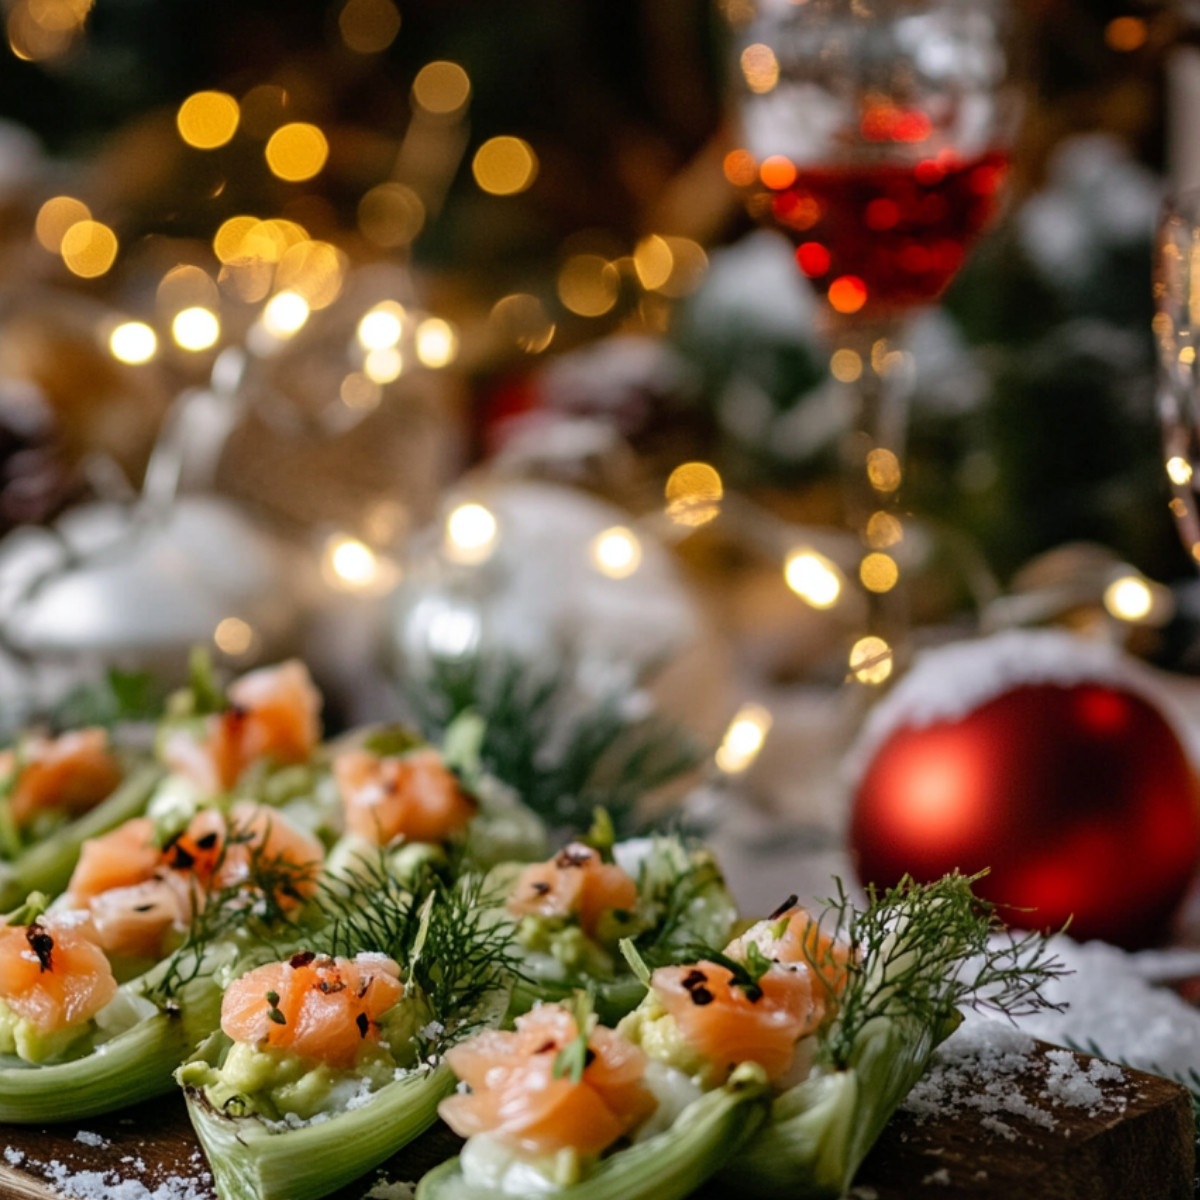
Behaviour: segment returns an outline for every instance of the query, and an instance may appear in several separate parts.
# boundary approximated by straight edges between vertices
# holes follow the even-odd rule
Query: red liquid
[[[959,269],[973,240],[994,215],[1007,164],[1004,153],[994,152],[966,161],[943,154],[910,166],[814,168],[796,167],[794,179],[788,184],[789,165],[780,158],[767,160],[766,178],[786,185],[769,188],[760,183],[749,201],[750,212],[761,222],[775,225],[795,242],[797,262],[839,312],[872,311],[929,303],[938,297]]]

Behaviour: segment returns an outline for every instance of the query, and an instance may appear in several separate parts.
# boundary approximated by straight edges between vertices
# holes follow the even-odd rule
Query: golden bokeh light
[[[894,492],[899,488],[902,478],[902,472],[900,462],[896,454],[889,449],[878,447],[871,450],[867,457],[866,468],[868,480],[873,488],[882,493]]]
[[[362,348],[368,351],[384,349],[397,345],[402,337],[406,312],[402,305],[392,299],[381,302],[362,316],[356,330],[356,338]]]
[[[235,657],[243,655],[250,651],[255,644],[256,636],[252,626],[240,618],[231,616],[223,619],[218,623],[213,635],[214,644],[225,654]]]
[[[240,118],[240,107],[235,98],[226,93],[218,91],[200,91],[193,94],[183,101],[176,115],[176,125],[182,139],[191,147],[206,150],[218,148],[230,142],[236,133]]]
[[[154,358],[157,352],[157,335],[149,325],[138,321],[126,321],[116,326],[110,334],[108,343],[111,354],[120,362],[131,365],[138,365],[148,362]]]
[[[665,285],[671,276],[674,265],[674,257],[666,239],[657,235],[651,235],[638,242],[633,255],[634,268],[642,287],[648,290],[655,290]]]
[[[1146,580],[1136,575],[1128,575],[1114,581],[1104,590],[1103,601],[1106,610],[1114,617],[1121,620],[1133,622],[1139,621],[1149,616],[1154,606],[1153,592]]]
[[[778,59],[770,46],[762,43],[757,43],[746,47],[741,54],[739,62],[744,78],[749,89],[756,94],[765,94],[774,89],[778,82],[780,71]]]
[[[175,317],[171,326],[173,339],[183,349],[193,352],[204,351],[214,346],[220,338],[220,322],[215,313],[206,307],[194,306],[180,311]]]
[[[378,407],[382,399],[382,387],[361,372],[351,372],[343,378],[339,387],[339,397],[344,405],[351,410],[366,412]]]
[[[430,113],[441,115],[450,115],[459,111],[468,101],[471,89],[470,81],[466,71],[456,63],[448,61],[436,61],[427,64],[417,73],[412,86],[413,98],[419,107]]]
[[[556,325],[550,318],[541,300],[529,293],[514,293],[501,298],[493,307],[489,315],[489,322],[502,340],[512,343],[528,354],[537,354],[546,350],[552,343],[556,333]]]
[[[712,520],[719,514],[723,491],[723,482],[717,470],[707,462],[688,462],[674,468],[665,486],[666,516],[677,524],[692,527],[698,527]]]
[[[861,356],[854,349],[842,348],[835,351],[830,360],[830,371],[834,378],[843,383],[853,383],[861,378],[863,370],[863,364]]]
[[[842,588],[841,574],[830,560],[815,550],[805,548],[794,551],[787,556],[784,568],[785,581],[790,589],[813,608],[828,609],[838,602]]]
[[[338,29],[344,44],[350,49],[361,54],[377,54],[387,49],[395,39],[401,27],[401,16],[392,0],[348,0],[338,15]]]
[[[271,172],[281,179],[290,182],[301,182],[315,177],[323,168],[328,158],[329,146],[325,135],[317,126],[303,122],[291,122],[277,129],[268,140],[265,151],[266,161]]]
[[[569,311],[583,317],[599,317],[609,312],[616,304],[619,294],[620,277],[617,267],[599,254],[575,254],[565,262],[558,275],[557,288],[559,299]]]
[[[465,503],[455,508],[447,517],[443,545],[445,554],[454,561],[472,565],[480,563],[490,557],[495,547],[499,531],[498,523],[493,513],[479,503]]]
[[[527,190],[535,180],[539,164],[532,147],[522,139],[511,136],[497,136],[483,143],[476,152],[472,161],[472,171],[479,188],[490,194],[500,196],[516,195]]]
[[[156,293],[157,304],[161,316],[168,319],[187,308],[202,308],[214,310],[219,306],[219,291],[216,283],[206,271],[192,264],[182,264],[168,271],[159,284]]]
[[[414,337],[414,347],[417,358],[424,366],[434,369],[440,369],[453,362],[458,353],[458,336],[453,327],[447,322],[439,318],[427,318],[417,326]]]
[[[263,327],[274,337],[280,339],[288,338],[296,334],[306,323],[310,315],[310,307],[305,299],[294,291],[287,290],[276,293],[263,308],[262,318]]]
[[[227,264],[247,258],[244,246],[248,234],[262,223],[258,218],[248,215],[239,215],[227,219],[219,227],[213,239],[213,250],[219,262]],[[270,260],[277,261],[278,255]]]
[[[343,590],[358,591],[369,589],[378,581],[380,565],[374,550],[359,539],[343,535],[335,535],[327,541],[322,566],[324,575],[329,582]]]
[[[592,539],[589,549],[589,556],[596,569],[602,574],[612,579],[624,579],[634,574],[642,562],[642,550],[639,538],[629,529],[622,526],[615,526],[601,532]]]
[[[891,513],[878,510],[869,517],[865,529],[865,537],[868,545],[873,549],[882,550],[898,544],[903,540],[903,528],[899,519]]]
[[[384,346],[370,350],[365,356],[363,363],[363,373],[369,380],[378,385],[383,385],[393,382],[400,377],[404,369],[404,360],[400,350],[393,346]]]
[[[1168,476],[1172,482],[1178,486],[1186,486],[1191,483],[1194,474],[1192,466],[1184,457],[1174,456],[1167,460],[1165,466]]]
[[[758,757],[773,724],[773,717],[769,710],[758,704],[746,704],[739,709],[732,720],[715,755],[716,766],[726,774],[739,774],[745,772]]]
[[[1196,359],[1196,349],[1192,346],[1183,346],[1178,353],[1178,362],[1182,365],[1189,366],[1195,363]]]
[[[871,635],[859,639],[851,649],[848,661],[851,674],[861,682],[870,685],[878,685],[886,681],[892,673],[894,665],[894,655],[891,647],[885,640],[877,636]]]
[[[112,267],[118,252],[118,240],[113,230],[103,223],[92,220],[82,220],[69,227],[63,236],[60,251],[65,266],[74,274],[82,278],[96,278],[103,275]]]
[[[275,276],[277,285],[282,290],[291,290],[302,296],[312,310],[321,310],[333,303],[340,293],[346,269],[346,256],[338,248],[327,242],[316,240],[306,240],[290,246],[279,261]]]
[[[407,185],[389,182],[372,187],[361,199],[356,213],[359,230],[367,240],[382,248],[391,249],[407,245],[417,237],[425,222],[425,207],[417,193]]]
[[[708,256],[698,243],[688,238],[669,236],[663,239],[670,254],[671,262],[670,272],[666,280],[657,286],[656,291],[670,298],[679,298],[692,293],[700,284],[708,270]]]
[[[882,552],[876,551],[866,555],[862,560],[859,567],[859,577],[864,587],[873,593],[882,594],[892,590],[899,580],[899,567],[891,556]]]
[[[93,0],[27,0],[25,5],[32,20],[41,28],[52,33],[70,33],[76,31],[82,27],[93,7]]]
[[[54,254],[60,254],[63,239],[68,229],[77,224],[91,219],[92,215],[88,206],[78,199],[68,196],[57,196],[46,201],[41,205],[35,220],[35,236],[42,247]]]

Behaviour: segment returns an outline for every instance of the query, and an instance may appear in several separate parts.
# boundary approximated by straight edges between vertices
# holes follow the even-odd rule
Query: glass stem
[[[856,321],[834,331],[834,372],[843,382],[854,411],[841,447],[841,470],[846,522],[862,544],[858,575],[868,601],[867,633],[883,639],[891,648],[897,667],[908,657],[911,619],[908,588],[902,574],[899,548],[903,538],[902,497],[909,409],[913,380],[911,356],[902,349],[903,323],[898,319]]]

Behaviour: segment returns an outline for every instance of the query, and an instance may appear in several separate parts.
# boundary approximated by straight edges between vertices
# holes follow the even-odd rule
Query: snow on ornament
[[[1162,940],[1194,874],[1200,849],[1200,785],[1163,687],[1150,670],[1113,647],[1080,639],[1062,631],[1012,631],[927,652],[872,713],[849,760],[853,792],[849,840],[856,871],[863,884],[893,885],[905,872],[925,881],[955,869],[967,873],[989,870],[977,888],[986,898],[1008,906],[1011,924],[1060,928],[1068,919],[1074,939],[1097,938],[1132,949]]]

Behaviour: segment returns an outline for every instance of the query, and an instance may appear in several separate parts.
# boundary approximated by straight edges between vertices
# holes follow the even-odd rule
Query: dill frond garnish
[[[844,983],[837,998],[838,1014],[819,1050],[820,1062],[837,1070],[849,1066],[856,1043],[868,1025],[881,1018],[904,1021],[932,1030],[957,1022],[959,1007],[968,1006],[1014,1018],[1057,1006],[1046,999],[1042,990],[1048,982],[1067,973],[1067,967],[1047,951],[1047,933],[1010,933],[994,905],[976,895],[971,888],[977,878],[954,873],[924,885],[906,877],[887,890],[868,889],[868,907],[856,911],[840,880],[836,880],[837,896],[829,900],[818,921],[824,932],[849,947],[845,960],[838,965]],[[803,943],[817,974],[829,968],[828,956],[820,957],[815,937]]]
[[[317,903],[328,922],[318,939],[330,955],[350,957],[363,952],[385,953],[404,968],[406,990],[415,988],[428,1004],[432,1019],[417,1036],[422,1059],[434,1055],[503,1014],[517,969],[513,944],[515,923],[504,914],[501,895],[493,892],[479,873],[467,873],[451,884],[430,870],[416,887],[407,886],[391,874],[382,859],[374,863],[358,862],[353,871],[325,883]]]
[[[639,890],[655,919],[650,927],[634,937],[633,942],[640,957],[652,967],[680,960],[680,955],[704,939],[703,930],[697,928],[697,910],[702,908],[704,897],[718,898],[726,896],[724,877],[715,859],[707,851],[689,852],[681,840],[671,839],[678,847],[680,853],[657,855],[654,865],[660,869],[651,874],[644,873],[639,882]],[[733,901],[728,899],[730,924],[734,914]],[[644,872],[650,871],[649,859]],[[669,839],[663,839],[665,849]]]
[[[251,936],[267,947],[278,946],[287,935],[297,929],[296,914],[310,892],[318,869],[316,863],[296,863],[280,854],[267,853],[268,836],[260,837],[246,826],[231,822],[221,842],[209,882],[191,881],[191,919],[182,944],[166,959],[146,997],[159,1004],[174,1000],[182,988],[216,968],[209,952],[219,943],[237,936]],[[247,846],[245,862],[232,881],[218,884],[232,847]]]
[[[573,657],[565,652],[554,668],[538,667],[508,655],[470,655],[456,659],[434,658],[426,670],[406,675],[403,694],[423,734],[437,745],[448,727],[464,713],[476,713],[484,723],[478,753],[481,768],[517,791],[524,802],[554,830],[587,828],[598,805],[606,808],[619,835],[632,833],[637,823],[636,807],[641,798],[699,767],[708,753],[689,732],[659,715],[632,713],[626,689],[598,699],[580,696]]]

